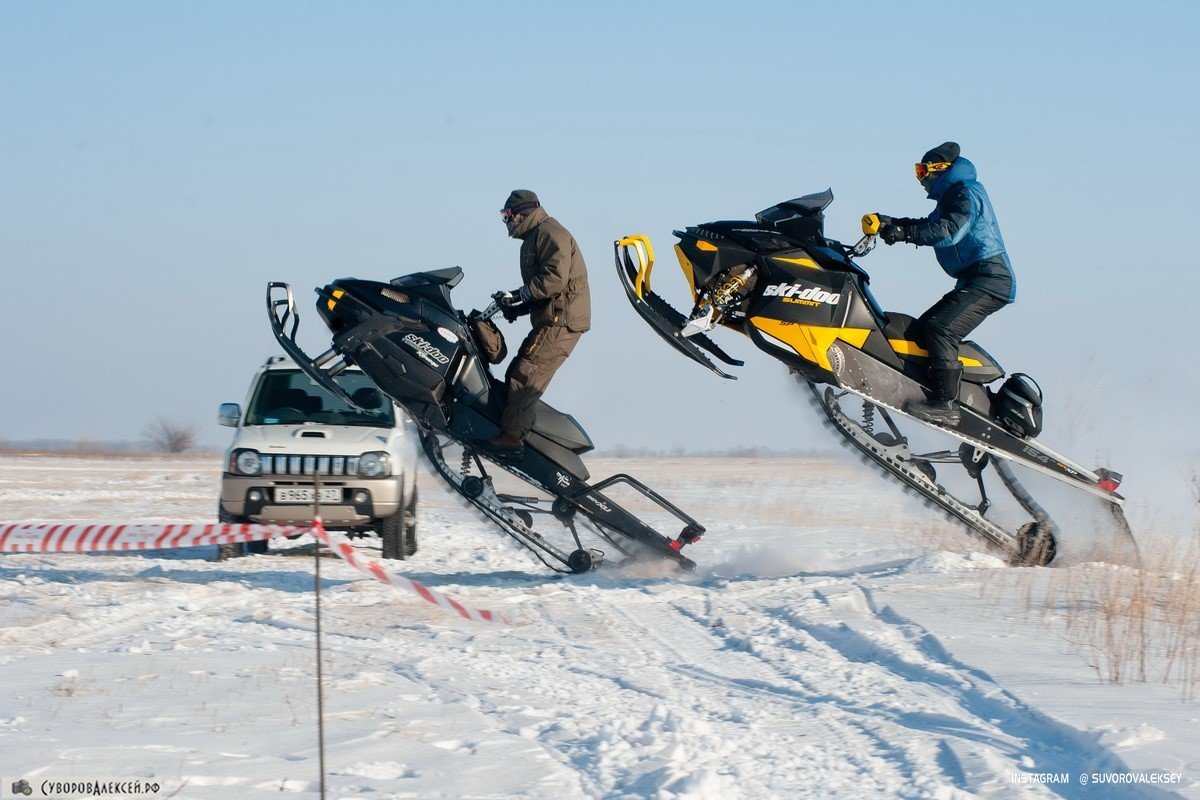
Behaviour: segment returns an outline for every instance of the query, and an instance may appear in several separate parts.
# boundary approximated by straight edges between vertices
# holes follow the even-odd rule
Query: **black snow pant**
[[[550,325],[532,329],[522,343],[518,353],[508,367],[505,380],[508,391],[508,399],[501,418],[502,433],[519,440],[523,439],[530,429],[533,422],[535,406],[545,391],[551,379],[573,350],[582,334],[561,325]]]
[[[953,289],[919,317],[917,334],[930,353],[929,369],[956,370],[962,368],[957,354],[962,340],[988,316],[1007,305],[1005,301],[972,286]]]

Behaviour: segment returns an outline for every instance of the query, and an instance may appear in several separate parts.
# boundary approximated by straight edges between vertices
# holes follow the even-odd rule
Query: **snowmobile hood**
[[[274,425],[251,425],[239,429],[236,447],[255,449],[265,454],[339,455],[347,456],[375,450],[387,450],[396,430],[391,428],[316,424]]]
[[[951,186],[957,183],[976,180],[977,173],[973,163],[961,156],[956,159],[951,167],[943,173],[927,190],[927,196],[935,201],[939,200]]]

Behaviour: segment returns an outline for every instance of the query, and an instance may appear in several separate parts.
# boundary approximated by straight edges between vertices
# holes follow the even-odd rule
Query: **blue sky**
[[[1192,251],[1197,129],[1196,5],[1158,3],[852,4],[571,3],[0,3],[0,272],[6,391],[0,396],[0,438],[131,438],[160,414],[199,425],[205,442],[225,442],[214,416],[219,401],[241,400],[253,369],[275,350],[261,299],[267,280],[289,280],[310,310],[311,288],[341,276],[381,278],[458,263],[468,272],[457,292],[463,307],[482,306],[491,291],[516,285],[516,243],[506,238],[496,210],[512,187],[531,187],[579,240],[591,270],[596,324],[551,387],[547,400],[576,414],[599,444],[807,447],[825,440],[777,365],[732,334],[723,343],[749,362],[739,382],[721,382],[664,347],[627,307],[612,268],[611,242],[624,233],[649,233],[665,256],[655,287],[682,305],[683,284],[670,257],[671,229],[714,219],[746,217],[779,200],[832,186],[837,199],[826,215],[829,234],[852,242],[864,211],[916,216],[931,210],[910,169],[924,150],[948,138],[960,142],[992,196],[1019,277],[1019,301],[986,322],[974,337],[1011,370],[1034,373],[1047,392],[1050,411],[1093,421],[1114,457],[1195,446],[1196,257]],[[883,305],[916,314],[951,287],[927,250],[882,247],[864,261]],[[307,311],[301,338],[315,353],[327,343],[314,312]],[[1051,415],[1046,438],[1063,443]]]

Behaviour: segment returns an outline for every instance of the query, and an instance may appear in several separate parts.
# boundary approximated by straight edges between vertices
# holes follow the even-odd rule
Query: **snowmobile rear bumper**
[[[682,334],[687,318],[650,290],[650,278],[654,264],[654,254],[649,238],[643,235],[631,235],[614,242],[615,259],[617,270],[628,298],[634,309],[661,338],[681,353],[724,378],[737,379],[718,367],[709,358],[707,353],[732,366],[741,366],[745,363],[728,355],[714,342],[702,333],[685,338]]]

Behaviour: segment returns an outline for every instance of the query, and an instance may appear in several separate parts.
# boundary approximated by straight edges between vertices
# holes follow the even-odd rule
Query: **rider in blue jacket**
[[[990,199],[982,184],[978,182],[974,165],[961,155],[958,143],[946,142],[928,151],[915,167],[918,180],[938,206],[928,217],[917,219],[880,216],[880,237],[889,245],[900,242],[933,247],[941,268],[956,281],[956,287],[919,317],[917,333],[930,353],[927,401],[910,401],[903,409],[912,416],[938,424],[957,425],[960,413],[955,402],[962,373],[958,352],[961,341],[987,317],[1015,300],[1015,279]]]

